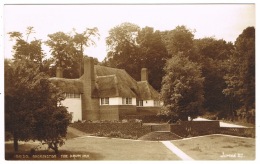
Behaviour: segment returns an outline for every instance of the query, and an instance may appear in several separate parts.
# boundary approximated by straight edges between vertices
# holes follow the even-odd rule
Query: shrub
[[[93,136],[106,137],[116,138],[131,139],[139,139],[137,138],[139,137],[135,136],[124,134],[119,131],[113,131],[109,133],[100,132],[93,134]]]

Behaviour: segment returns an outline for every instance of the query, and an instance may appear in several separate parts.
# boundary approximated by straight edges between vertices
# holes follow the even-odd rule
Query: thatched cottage
[[[148,74],[147,69],[143,68],[141,71],[141,81],[134,80],[125,70],[96,65],[93,62],[93,58],[89,57],[84,57],[84,74],[78,79],[68,79],[62,78],[62,73],[60,69],[57,69],[57,77],[49,79],[51,82],[64,91],[66,98],[62,103],[74,117],[72,121],[85,120],[118,120],[125,115],[135,115],[143,111],[157,112],[161,105],[159,98],[159,94],[148,82]]]

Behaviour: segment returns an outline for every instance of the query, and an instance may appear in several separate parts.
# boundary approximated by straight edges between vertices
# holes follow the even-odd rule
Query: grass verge
[[[255,158],[255,139],[251,138],[241,138],[230,136],[215,135],[212,135],[208,136],[201,136],[201,137],[182,140],[176,140],[171,142],[191,157],[196,160],[254,160]]]

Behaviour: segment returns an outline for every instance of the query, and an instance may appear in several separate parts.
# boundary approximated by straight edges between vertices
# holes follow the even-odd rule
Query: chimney
[[[148,81],[148,72],[147,68],[142,68],[141,73],[141,81]]]
[[[56,77],[61,78],[63,78],[63,71],[61,67],[57,67],[56,70]]]
[[[95,86],[95,80],[94,65],[94,61],[92,57],[85,57],[84,60],[84,71],[85,83],[91,87],[91,92],[92,92]]]
[[[81,79],[82,81],[83,79],[83,85],[82,104],[82,119],[85,120],[98,120],[99,118],[99,110],[96,109],[99,109],[99,99],[93,98],[93,92],[95,88],[95,78],[94,65],[94,61],[92,57],[84,57],[83,62],[84,60],[84,73]]]

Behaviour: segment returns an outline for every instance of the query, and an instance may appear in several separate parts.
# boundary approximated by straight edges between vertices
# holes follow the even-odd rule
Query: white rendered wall
[[[81,98],[66,98],[66,99],[62,101],[62,105],[66,107],[67,107],[67,109],[69,113],[73,113],[72,116],[72,122],[79,121],[77,120],[82,120],[82,113]]]
[[[153,107],[154,105],[154,100],[143,100],[143,107]]]
[[[124,98],[120,97],[110,97],[109,100],[109,104],[103,104],[106,105],[136,105],[136,98],[132,98],[132,104],[122,104],[122,99]],[[101,104],[101,98],[100,100],[100,106]]]

